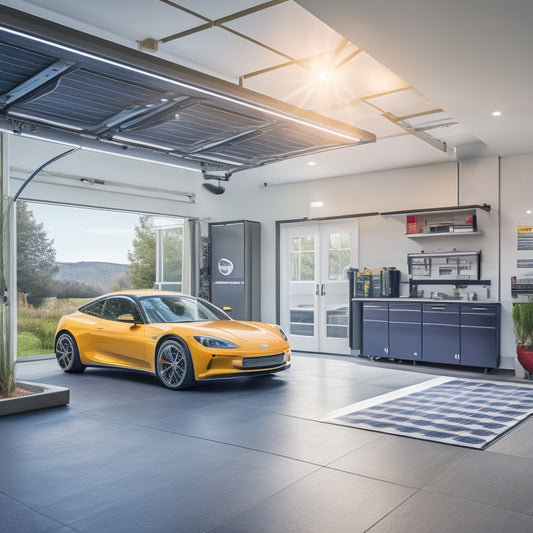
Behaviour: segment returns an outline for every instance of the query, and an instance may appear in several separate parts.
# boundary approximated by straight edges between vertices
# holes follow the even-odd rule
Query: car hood
[[[221,337],[228,340],[240,341],[263,342],[273,341],[284,342],[278,331],[277,326],[264,323],[246,321],[222,320],[202,323],[196,322],[188,328],[191,336],[202,335],[217,337]],[[184,329],[184,325],[180,325],[180,329]]]

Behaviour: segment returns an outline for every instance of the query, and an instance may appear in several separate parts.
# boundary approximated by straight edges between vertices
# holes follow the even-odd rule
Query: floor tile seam
[[[237,516],[244,513],[263,502],[273,497],[310,476],[321,470],[322,466],[307,462],[299,461],[301,463],[306,463],[315,466],[311,471],[297,478],[279,489],[271,491],[270,493],[262,497],[258,497],[256,501],[238,511],[229,517],[222,523],[217,524],[204,531],[206,532],[221,526],[225,521],[230,521]],[[82,517],[76,517],[73,521],[66,524],[69,527],[75,528],[77,523],[81,521],[85,521],[101,513],[112,509],[117,506],[110,504],[93,512],[87,513]],[[174,481],[170,481],[159,487],[153,487],[145,494],[150,495],[156,491],[161,490],[163,487],[170,488],[176,483]],[[206,474],[210,471],[215,471],[229,464],[238,462],[242,459],[236,458],[226,463],[206,470],[202,474]],[[195,479],[197,474],[192,473],[188,476],[180,480]],[[129,496],[126,501],[134,501],[138,499],[138,496]],[[123,501],[121,505],[125,505]],[[279,455],[277,454],[269,454],[272,455]]]
[[[501,511],[509,512],[514,514],[532,519],[533,518],[533,514],[525,513],[506,507],[490,503],[466,496],[462,497],[459,497],[454,494],[438,490],[432,487],[425,487],[421,489],[420,488],[420,492],[424,492],[447,497],[450,498],[461,501],[465,501],[473,503]]]
[[[242,509],[228,517],[224,522],[218,524],[202,532],[204,533],[208,533],[219,528],[224,526],[226,523],[230,523],[232,520],[241,515],[248,512],[261,503],[265,503],[281,494],[311,476],[315,474],[324,468],[323,466],[317,465],[317,468],[279,489],[274,491],[269,495],[264,497],[259,501],[249,505],[244,509]]]
[[[11,502],[20,506],[26,510],[30,511],[36,515],[55,523],[58,527],[56,528],[59,529],[65,527],[70,527],[65,523],[49,516],[18,499],[11,496],[0,490],[0,494],[5,498]]]
[[[184,432],[172,431],[167,429],[154,427],[136,423],[128,422],[124,423],[123,421],[110,417],[106,417],[101,415],[97,415],[98,417],[106,420],[122,422],[125,424],[142,429],[146,429],[154,431],[188,438],[228,446],[245,450],[283,458],[298,462],[298,463],[309,464],[320,468],[324,466],[323,464],[298,458],[284,454],[274,452],[262,449],[231,442],[205,437]],[[317,422],[314,420],[309,418],[309,421]]]
[[[379,518],[376,522],[366,529],[363,533],[371,533],[374,527],[378,525],[403,506],[422,491],[422,489],[415,489],[414,492],[407,496],[404,500],[400,502],[386,513]]]
[[[492,450],[489,448],[494,444],[500,441],[504,438],[510,436],[511,432],[518,428],[513,428],[512,430],[507,432],[498,439],[490,444],[490,446],[480,451],[486,452],[494,455],[499,456],[514,458],[518,460],[524,460],[528,462],[533,462],[533,457],[521,455],[519,455],[512,453],[500,451]]]
[[[468,456],[473,456],[480,453],[489,453],[497,456],[513,458],[520,460],[525,460],[533,463],[533,458],[492,451],[488,449],[476,449],[464,448],[465,452],[464,454],[458,456],[452,461],[438,474],[422,488],[436,491],[434,484],[439,482],[439,480],[448,475],[450,471],[456,468],[459,463],[464,460],[467,460]]]
[[[329,463],[321,468],[351,475],[365,479],[382,483],[384,483],[398,487],[416,491],[424,490],[424,487],[419,487],[408,485],[402,483],[365,474],[355,472],[347,470],[337,467],[331,466],[337,459]]]

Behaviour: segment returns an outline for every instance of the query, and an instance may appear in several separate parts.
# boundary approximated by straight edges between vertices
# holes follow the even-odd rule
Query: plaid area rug
[[[498,382],[493,382],[447,378],[437,378],[427,382],[363,401],[326,415],[322,421],[364,429],[467,447],[471,448],[484,449],[500,437],[533,414],[533,386],[520,386]]]

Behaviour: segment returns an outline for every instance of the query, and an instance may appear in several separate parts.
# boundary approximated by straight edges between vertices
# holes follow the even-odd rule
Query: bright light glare
[[[319,70],[317,73],[318,78],[322,81],[327,82],[331,81],[333,78],[333,73],[332,71],[323,69],[324,70]]]

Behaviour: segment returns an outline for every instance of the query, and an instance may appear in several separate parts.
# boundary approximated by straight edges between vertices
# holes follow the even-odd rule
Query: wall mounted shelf
[[[405,236],[415,239],[421,238],[425,238],[453,236],[453,237],[460,236],[464,236],[479,235],[483,232],[479,231],[465,231],[463,232],[445,232],[423,233],[405,233]]]

